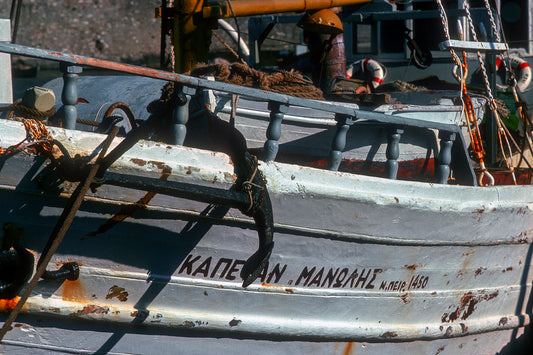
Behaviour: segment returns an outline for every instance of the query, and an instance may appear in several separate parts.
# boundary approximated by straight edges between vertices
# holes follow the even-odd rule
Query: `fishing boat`
[[[177,59],[176,73],[2,42],[0,52],[59,62],[64,78],[48,83],[47,97],[62,96],[58,108],[46,111],[46,126],[40,111],[10,104],[0,122],[0,181],[2,237],[0,263],[1,350],[6,352],[129,353],[157,354],[175,352],[204,353],[376,353],[513,353],[530,350],[532,202],[531,168],[512,163],[507,151],[491,151],[495,161],[477,148],[480,119],[485,111],[496,127],[494,139],[506,140],[491,94],[470,94],[463,75],[455,90],[391,94],[380,104],[310,99],[183,74],[199,52],[190,50]],[[260,9],[254,1],[241,1],[202,4],[198,13],[193,1],[176,14],[185,49],[207,20],[193,23],[191,13],[209,18],[271,13],[270,4]],[[503,43],[448,39],[443,44],[444,51],[481,50],[490,55],[507,50]],[[113,70],[133,76],[83,77],[83,67]],[[349,4],[340,0],[308,8],[291,5],[275,11],[301,11]],[[518,154],[519,163],[529,162],[526,152]],[[421,161],[413,175],[406,166]],[[353,164],[363,157],[370,169]],[[245,123],[263,122],[247,129]],[[531,130],[525,130],[523,139],[529,139]],[[382,150],[383,161],[373,159]]]

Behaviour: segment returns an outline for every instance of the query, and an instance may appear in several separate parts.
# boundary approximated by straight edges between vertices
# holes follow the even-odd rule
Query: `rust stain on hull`
[[[165,173],[165,172],[169,173],[171,172],[171,168],[167,165],[162,162],[151,160],[146,161],[146,160],[135,158],[131,158],[130,160],[132,163],[142,167],[146,165],[146,164],[150,164],[156,167]]]
[[[87,305],[82,309],[74,313],[71,313],[71,315],[79,316],[91,314],[108,314],[109,312],[109,308],[104,306],[92,305]]]
[[[415,271],[418,267],[418,265],[414,264],[412,265],[404,265],[405,268],[411,271]]]
[[[386,338],[393,338],[398,336],[398,334],[397,333],[393,331],[392,332],[388,331],[390,332],[386,332],[381,335],[381,337]]]
[[[20,298],[21,297],[17,296],[11,299],[0,299],[0,312],[11,312],[19,302]]]
[[[232,319],[229,323],[230,327],[232,327],[240,325],[242,322],[243,321],[233,318],[235,319]]]
[[[69,301],[83,303],[88,303],[88,299],[86,295],[88,294],[82,282],[79,279],[74,281],[65,280],[62,286],[62,299],[65,301]]]
[[[108,293],[105,298],[110,299],[115,297],[121,302],[126,302],[128,298],[128,292],[122,287],[121,287],[114,285],[109,289]]]
[[[354,352],[352,352],[354,343],[352,342],[348,342],[346,345],[342,354],[345,355],[350,355]]]
[[[142,167],[143,165],[144,167],[147,163],[147,162],[141,159],[135,158],[131,158],[130,161],[135,164]]]
[[[456,310],[450,313],[444,313],[440,320],[443,322],[453,322],[458,319],[465,320],[471,316],[475,310],[478,303],[482,301],[487,301],[493,299],[499,295],[499,290],[492,293],[487,295],[480,295],[476,297],[471,293],[473,292],[468,292],[461,297],[460,304],[456,309]]]
[[[266,288],[273,289],[290,294],[294,294],[294,289],[292,288],[287,288],[280,286],[271,285],[263,282],[261,285],[261,286]]]
[[[485,269],[486,271],[486,268],[480,267],[477,269],[476,269],[475,273],[475,277],[476,277],[482,274]]]

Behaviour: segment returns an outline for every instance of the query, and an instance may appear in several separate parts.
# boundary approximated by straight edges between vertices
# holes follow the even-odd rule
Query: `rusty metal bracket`
[[[84,198],[89,189],[92,182],[99,168],[101,162],[106,153],[109,148],[111,143],[118,133],[118,127],[115,127],[107,137],[96,161],[92,166],[87,176],[78,185],[68,201],[44,249],[46,252],[41,258],[35,274],[34,275],[25,291],[0,330],[0,343],[6,334],[10,329],[12,324],[15,319],[43,274],[46,272],[46,268],[56,250],[59,246]]]

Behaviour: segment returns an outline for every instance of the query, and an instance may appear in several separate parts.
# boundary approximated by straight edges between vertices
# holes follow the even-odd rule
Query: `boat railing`
[[[455,177],[457,183],[464,185],[476,185],[475,175],[469,161],[467,149],[459,125],[450,123],[400,116],[393,116],[376,112],[361,110],[356,106],[326,101],[311,100],[263,90],[256,89],[149,68],[88,57],[8,43],[0,42],[0,52],[60,62],[60,70],[63,74],[64,84],[61,97],[63,105],[63,127],[67,129],[75,129],[77,114],[76,106],[77,100],[77,79],[84,66],[115,71],[170,81],[177,83],[181,96],[185,98],[175,109],[172,115],[170,144],[183,145],[187,131],[186,126],[188,119],[188,103],[198,90],[214,90],[247,97],[255,100],[267,102],[270,113],[270,122],[267,128],[265,146],[265,161],[275,160],[278,150],[278,143],[281,133],[283,117],[291,106],[305,107],[335,114],[336,128],[328,159],[328,170],[338,170],[346,143],[348,129],[356,122],[367,121],[379,122],[390,126],[386,154],[386,177],[395,179],[398,171],[399,143],[404,127],[415,127],[433,129],[439,132],[440,148],[436,166],[436,179],[438,183],[446,184],[450,174],[450,166],[453,157],[456,172]]]

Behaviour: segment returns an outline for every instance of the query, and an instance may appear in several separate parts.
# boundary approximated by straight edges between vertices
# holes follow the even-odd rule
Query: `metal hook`
[[[481,174],[479,175],[478,180],[478,184],[481,186],[494,186],[495,182],[494,178],[487,170],[483,170]],[[483,182],[483,177],[485,176],[489,179],[489,183],[488,185],[484,185]]]

